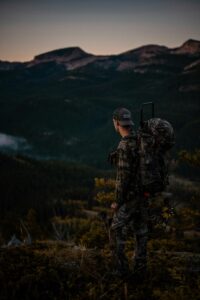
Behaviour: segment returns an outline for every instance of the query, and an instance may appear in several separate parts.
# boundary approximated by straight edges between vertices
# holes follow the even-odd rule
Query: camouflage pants
[[[113,253],[114,259],[116,264],[116,268],[122,273],[130,271],[129,267],[128,260],[124,252],[127,236],[127,229],[129,228],[136,243],[135,253],[132,262],[132,266],[135,271],[141,268],[146,268],[147,245],[148,231],[148,210],[147,199],[142,197],[138,198],[123,204],[114,214],[110,229],[110,237]]]

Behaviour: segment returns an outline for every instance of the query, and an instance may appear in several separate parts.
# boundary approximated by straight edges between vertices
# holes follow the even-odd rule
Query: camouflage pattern
[[[116,165],[117,169],[116,182],[116,187],[115,191],[116,195],[116,201],[119,206],[124,203],[133,199],[134,195],[138,193],[139,186],[138,185],[138,174],[137,169],[138,165],[137,144],[137,138],[133,131],[129,135],[122,138],[118,146],[116,153]]]
[[[110,230],[110,237],[113,247],[113,253],[118,271],[123,274],[129,272],[129,264],[124,252],[128,229],[131,229],[132,234],[136,241],[136,248],[132,263],[135,269],[146,266],[146,258],[147,236],[148,231],[147,224],[148,220],[147,213],[147,199],[142,196],[139,188],[137,172],[138,166],[136,137],[132,131],[128,136],[122,138],[117,149],[117,154],[116,165],[117,169],[116,184],[116,201],[119,207],[115,212],[113,218]]]
[[[154,193],[163,191],[168,183],[169,156],[169,150],[174,144],[174,133],[173,129],[171,125],[168,121],[158,118],[152,118],[144,123],[142,128],[139,129],[138,134],[138,146],[140,161],[140,178],[141,184],[144,190],[154,194]]]
[[[157,118],[152,118],[143,123],[143,127],[141,128],[140,129],[141,133],[145,133],[149,134],[154,138],[156,145],[155,145],[157,149],[168,150],[175,144],[175,139],[174,130],[171,124],[167,121],[163,119]]]

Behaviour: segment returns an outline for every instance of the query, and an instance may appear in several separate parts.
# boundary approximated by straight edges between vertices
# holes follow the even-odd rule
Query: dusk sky
[[[87,52],[95,54],[117,54],[147,44],[157,44],[172,47],[178,46],[190,38],[200,40],[200,0],[103,0],[99,1],[93,0],[36,0],[32,1],[28,0],[0,0],[0,60],[17,61],[25,61],[30,60],[36,55],[52,50],[67,47],[78,46]]]

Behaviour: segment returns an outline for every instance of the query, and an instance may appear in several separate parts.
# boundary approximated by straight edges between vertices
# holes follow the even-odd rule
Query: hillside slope
[[[117,145],[119,138],[113,130],[112,119],[112,111],[119,106],[125,106],[131,110],[137,128],[139,124],[139,111],[141,102],[154,101],[156,106],[156,115],[167,119],[173,124],[176,134],[176,150],[184,148],[191,150],[198,147],[200,143],[199,131],[200,127],[199,109],[200,97],[200,71],[199,64],[200,58],[199,41],[188,40],[182,46],[172,49],[156,45],[148,45],[116,55],[104,56],[97,56],[87,53],[78,47],[65,48],[56,50],[36,56],[31,62],[19,63],[0,62],[0,133],[9,135],[11,139],[16,137],[25,139],[27,147],[15,147],[9,146],[0,136],[0,148],[7,152],[11,151],[25,153],[36,157],[61,159],[80,162],[98,166],[109,167],[106,161],[108,151]]]

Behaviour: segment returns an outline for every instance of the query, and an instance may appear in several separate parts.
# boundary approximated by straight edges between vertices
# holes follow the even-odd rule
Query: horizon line
[[[99,54],[82,49],[84,48],[80,46],[76,46],[62,47],[46,50],[32,56],[32,58],[25,60],[4,60],[0,58],[0,62],[19,63],[24,63],[28,62],[32,60],[37,56],[56,51],[72,48],[78,48],[82,50],[84,52],[91,55],[100,56],[108,56],[117,55],[115,56],[134,50],[136,50],[143,47],[152,46],[165,47],[169,49],[174,49],[178,48],[182,46],[186,43],[190,41],[199,42],[200,44],[200,40],[195,39],[191,38],[186,39],[181,45],[173,47],[167,46],[163,44],[150,43],[141,45],[134,48],[130,48],[127,50],[116,53]]]

